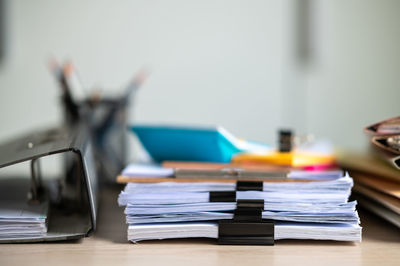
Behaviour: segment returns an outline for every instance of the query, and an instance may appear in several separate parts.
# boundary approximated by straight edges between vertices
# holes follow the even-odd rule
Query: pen
[[[104,117],[105,117],[96,130],[100,133],[99,134],[100,139],[105,135],[108,130],[111,126],[114,119],[116,113],[127,105],[132,94],[135,91],[141,86],[146,79],[147,77],[147,72],[143,70],[139,72],[129,84],[125,90],[125,92],[113,105],[108,112]]]
[[[64,75],[63,71],[57,61],[53,58],[49,60],[49,67],[51,71],[55,76],[59,83],[63,93],[62,94],[62,99],[64,106],[67,121],[73,123],[79,120],[79,107],[74,100],[71,94],[70,89]]]
[[[74,98],[79,101],[86,99],[86,95],[87,95],[76,70],[76,69],[71,61],[66,61],[68,62],[64,63],[63,69],[63,73],[65,80],[71,94],[74,95]]]

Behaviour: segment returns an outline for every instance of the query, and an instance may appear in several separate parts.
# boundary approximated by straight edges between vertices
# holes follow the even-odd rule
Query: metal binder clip
[[[232,220],[219,220],[218,244],[237,245],[274,245],[274,223],[272,220],[262,219],[262,212],[264,209],[264,200],[247,200],[243,199],[241,200],[237,200],[237,206]],[[248,190],[263,191],[263,182],[253,181],[237,181],[236,188],[237,191],[244,191]]]
[[[211,191],[209,194],[209,202],[235,202],[236,200],[236,191]]]
[[[263,182],[261,181],[239,181],[241,180],[237,181],[236,188],[237,191],[246,191],[250,190],[257,191],[263,191]]]
[[[274,224],[272,220],[262,219],[262,211],[264,208],[264,200],[238,200],[237,204],[237,208],[234,213],[234,220],[219,220],[218,244],[239,245],[274,245]]]
[[[280,130],[279,133],[279,151],[282,152],[290,152],[292,149],[292,131],[290,130]]]
[[[234,212],[234,221],[241,221],[260,222],[262,219],[262,211],[264,208],[264,200],[237,200],[237,207],[235,211]]]

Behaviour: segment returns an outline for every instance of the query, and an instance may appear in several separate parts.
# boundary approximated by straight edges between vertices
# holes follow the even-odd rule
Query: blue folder
[[[248,147],[244,147],[249,143],[238,139],[222,128],[218,127],[205,128],[199,127],[159,126],[161,125],[135,125],[130,128],[138,137],[144,147],[155,161],[160,162],[167,160],[178,161],[187,161],[226,162],[230,162],[232,156],[240,152],[249,151]],[[267,146],[261,145],[265,148]]]

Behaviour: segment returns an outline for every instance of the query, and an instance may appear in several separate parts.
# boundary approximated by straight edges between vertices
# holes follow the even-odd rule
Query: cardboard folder
[[[400,136],[400,115],[374,124],[366,127],[364,130],[367,134],[371,136],[371,142],[373,146],[382,156],[382,158],[386,159],[393,166],[398,169],[400,169],[400,151],[398,147],[394,147],[389,144],[390,139],[399,138]],[[382,129],[383,126],[387,126],[385,127]]]

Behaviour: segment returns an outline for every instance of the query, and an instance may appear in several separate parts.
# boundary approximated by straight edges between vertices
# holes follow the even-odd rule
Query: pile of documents
[[[352,178],[338,170],[313,172],[301,171],[292,171],[285,174],[276,176],[272,175],[262,177],[262,187],[261,191],[249,189],[245,191],[237,191],[235,179],[228,176],[217,178],[213,176],[210,181],[210,172],[198,170],[196,174],[197,178],[189,177],[170,176],[170,171],[160,168],[158,173],[166,172],[170,177],[134,177],[134,173],[129,177],[120,180],[128,181],[126,188],[119,194],[118,202],[120,206],[125,206],[126,221],[129,225],[128,230],[128,240],[135,242],[142,240],[195,237],[218,238],[218,220],[233,219],[238,200],[264,200],[264,207],[262,211],[262,218],[274,220],[275,227],[275,240],[282,239],[308,239],[350,241],[361,241],[361,229],[355,203],[348,201],[353,183]],[[234,201],[216,202],[210,200],[215,191],[234,193]],[[252,180],[256,177],[257,171],[240,171],[248,173]],[[129,166],[131,172],[135,167]],[[123,172],[129,175],[129,170]],[[143,175],[142,167],[139,172]],[[151,173],[156,173],[154,168]],[[246,174],[241,176],[246,179]]]
[[[0,201],[0,241],[8,241],[15,240],[40,238],[45,236],[47,232],[47,215],[48,207],[47,203],[35,204],[30,204],[25,201],[23,202],[18,202],[14,201],[12,202]]]
[[[362,206],[395,225],[400,227],[400,117],[396,117],[371,125],[365,128],[365,132],[370,136],[371,150],[367,153],[355,153],[343,152],[340,157],[340,162],[342,166],[349,170],[355,181],[355,196]]]
[[[49,202],[45,200],[32,202],[28,198],[28,193],[30,190],[30,180],[23,178],[10,178],[1,176],[0,179],[0,243],[5,242],[17,242],[35,239],[39,239],[45,236],[47,232],[47,221],[49,205]]]
[[[326,143],[310,143],[294,149],[292,131],[283,130],[279,131],[279,148],[275,149],[259,143],[247,142],[246,149],[241,149],[238,141],[231,135],[222,130],[193,128],[145,126],[147,127],[132,127],[142,143],[153,159],[162,165],[141,165],[133,164],[126,167],[117,179],[118,183],[127,183],[125,188],[119,195],[118,202],[120,206],[125,206],[126,221],[128,225],[128,240],[135,242],[145,240],[179,238],[216,238],[220,244],[256,244],[269,245],[280,239],[304,239],[350,241],[361,241],[361,229],[355,201],[349,202],[353,181],[349,175],[338,169],[332,147]]]

